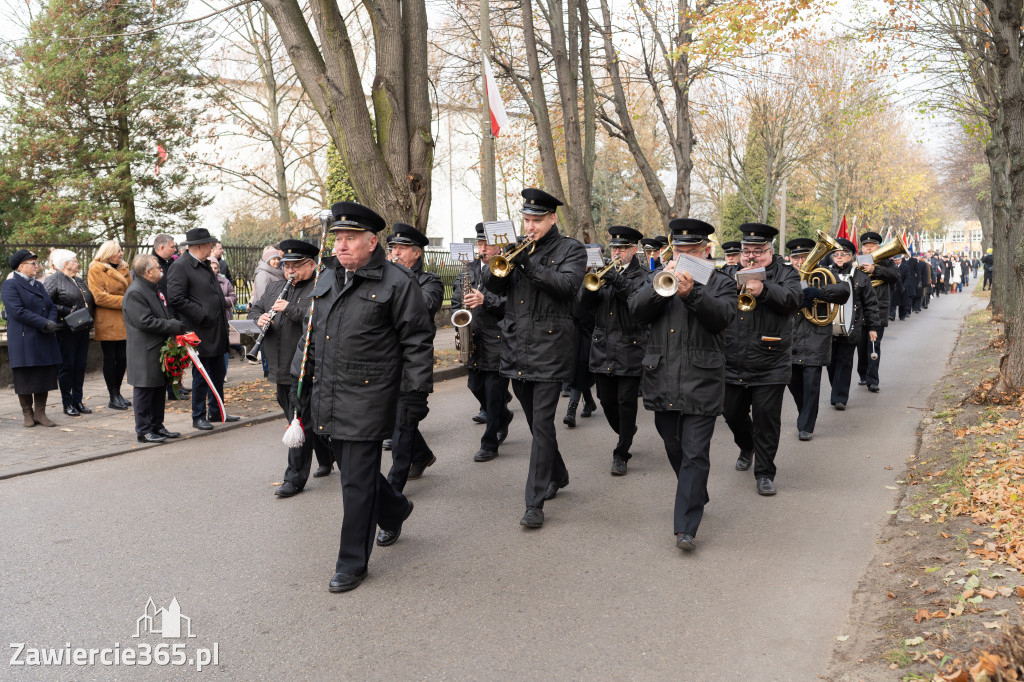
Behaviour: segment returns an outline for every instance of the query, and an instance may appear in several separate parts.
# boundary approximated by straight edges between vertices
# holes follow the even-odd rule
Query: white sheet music
[[[450,244],[450,252],[453,259],[461,263],[470,262],[474,259],[474,248],[473,244],[461,243],[453,243]]]
[[[698,258],[685,254],[681,254],[675,257],[676,261],[675,272],[685,272],[689,274],[695,282],[706,285],[715,270],[713,261]]]
[[[488,245],[498,245],[503,246],[516,243],[517,238],[515,224],[511,221],[491,221],[483,223]]]
[[[587,268],[591,267],[600,268],[604,266],[604,259],[600,246],[591,246],[586,246],[587,258]]]

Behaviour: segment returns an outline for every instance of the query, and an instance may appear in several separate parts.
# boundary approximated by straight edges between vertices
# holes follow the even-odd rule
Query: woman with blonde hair
[[[126,410],[131,404],[120,393],[127,366],[126,349],[126,331],[122,310],[122,299],[131,282],[130,270],[124,260],[124,254],[117,240],[110,240],[100,245],[88,270],[88,287],[95,301],[95,338],[100,342],[103,358],[103,374],[110,398],[108,405],[111,409]]]

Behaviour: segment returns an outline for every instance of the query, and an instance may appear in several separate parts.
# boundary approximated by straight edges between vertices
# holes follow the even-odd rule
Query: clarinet
[[[258,361],[258,355],[264,341],[265,336],[270,328],[278,311],[272,310],[268,313],[270,318],[265,327],[261,328],[261,332],[251,349],[245,355],[246,359],[252,362]],[[294,275],[287,280],[287,281],[280,294],[275,302],[284,300],[292,287],[294,282]]]

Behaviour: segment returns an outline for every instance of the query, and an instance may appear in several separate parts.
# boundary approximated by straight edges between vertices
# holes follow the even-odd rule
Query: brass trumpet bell
[[[527,238],[524,242],[507,254],[503,255],[497,255],[491,258],[489,262],[489,268],[491,273],[495,276],[504,278],[511,274],[514,268],[513,260],[528,247],[530,250],[526,253],[531,253],[535,250],[536,244],[532,239]]]
[[[817,288],[836,283],[836,277],[828,268],[817,267],[819,262],[829,253],[842,248],[837,241],[820,229],[817,233],[817,242],[807,257],[799,271],[801,280],[809,286]],[[808,321],[817,326],[828,326],[832,324],[840,309],[839,305],[816,300],[811,310],[802,307],[801,312]]]
[[[738,295],[738,308],[740,311],[747,312],[754,310],[756,307],[756,298],[746,290],[746,285]]]
[[[463,309],[458,309],[453,312],[451,316],[452,325],[458,328],[464,328],[472,322],[473,316],[469,310]]]
[[[597,291],[604,285],[604,277],[612,268],[621,269],[621,261],[616,258],[603,268],[593,273],[587,273],[584,275],[583,284],[586,289],[593,292]]]
[[[870,255],[876,265],[884,260],[897,256],[910,257],[910,254],[902,242],[902,232],[900,236],[884,245]],[[884,283],[884,280],[877,278],[872,278],[872,286],[877,287]]]
[[[652,284],[655,292],[661,296],[665,297],[669,297],[677,293],[679,282],[672,271],[663,270],[654,276]]]

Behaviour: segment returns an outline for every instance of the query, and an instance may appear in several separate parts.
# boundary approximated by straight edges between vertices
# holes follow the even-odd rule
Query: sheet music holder
[[[716,268],[713,262],[705,259],[698,258],[685,254],[681,254],[675,257],[675,272],[685,272],[689,274],[695,282],[706,285]]]
[[[231,328],[238,333],[255,337],[261,333],[261,329],[257,325],[255,320],[246,320],[229,320],[228,323]]]

